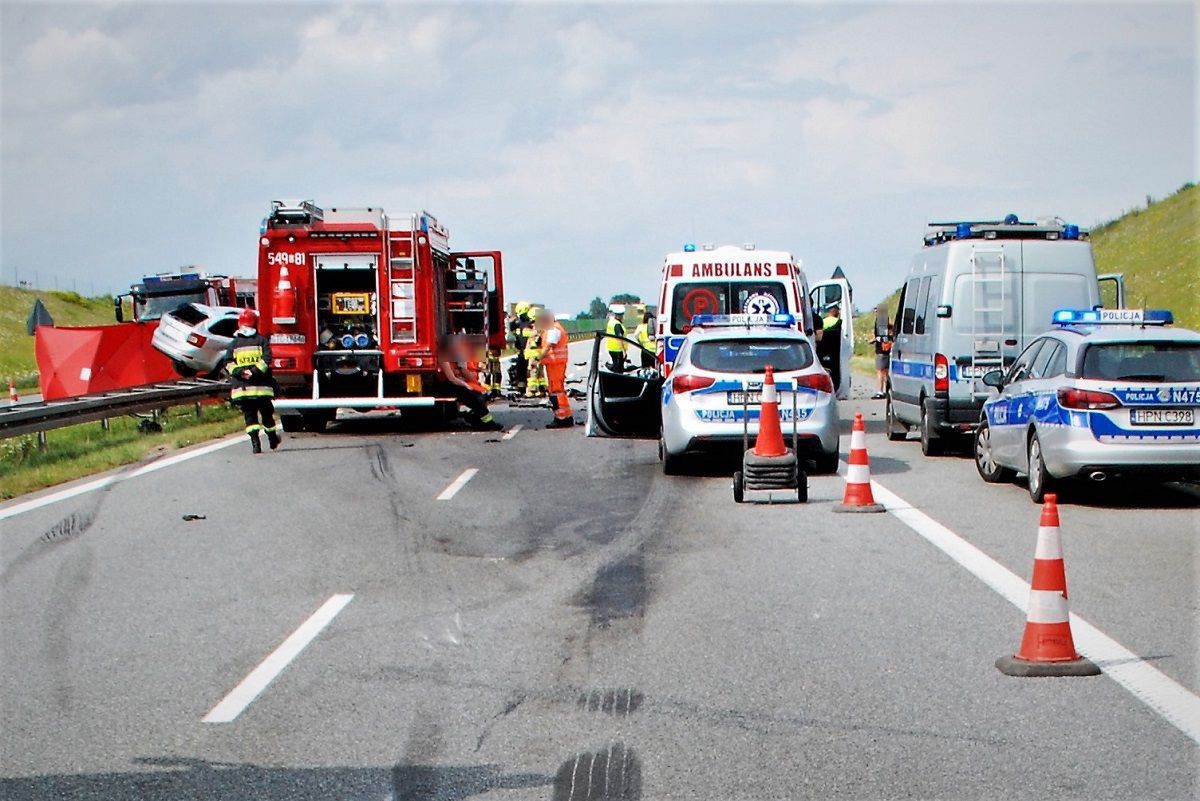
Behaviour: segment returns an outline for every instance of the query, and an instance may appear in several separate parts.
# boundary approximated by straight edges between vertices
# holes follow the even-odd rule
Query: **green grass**
[[[204,406],[201,417],[197,418],[192,406],[176,406],[159,418],[163,431],[144,435],[138,429],[139,419],[131,417],[112,418],[108,432],[97,422],[65,427],[47,432],[48,447],[43,451],[38,449],[36,435],[17,436],[0,441],[0,499],[9,499],[26,493],[146,459],[241,430],[243,425],[240,412],[225,405]]]
[[[1171,309],[1174,313],[1177,326],[1195,329],[1200,328],[1200,188],[1189,183],[1172,195],[1145,208],[1129,212],[1115,220],[1092,229],[1091,236],[1098,273],[1124,272],[1126,284],[1126,305],[1134,308],[1145,307]]]
[[[85,298],[70,291],[38,291],[0,286],[0,379],[6,384],[9,378],[16,380],[18,387],[27,388],[37,386],[37,367],[34,352],[34,338],[26,333],[26,321],[36,299],[40,297],[53,318],[56,325],[69,326],[101,325],[115,322],[111,297]]]

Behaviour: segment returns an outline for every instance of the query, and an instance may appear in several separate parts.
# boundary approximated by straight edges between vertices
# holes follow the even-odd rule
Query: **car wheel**
[[[172,360],[172,366],[175,372],[182,377],[188,378],[193,377],[197,374],[197,371],[182,362],[178,360]]]
[[[674,455],[669,452],[664,447],[662,465],[664,475],[678,475],[682,472],[684,457],[681,455]]]
[[[933,428],[928,402],[921,402],[920,442],[923,455],[928,456],[940,456],[944,451],[944,444],[939,439]]]
[[[734,501],[739,504],[744,502],[744,476],[742,471],[737,471],[733,474],[732,485]]]
[[[889,441],[902,441],[906,439],[908,430],[906,425],[902,423],[896,418],[893,405],[891,392],[889,390],[886,397],[886,436]]]
[[[840,453],[836,450],[831,453],[823,453],[814,459],[814,474],[832,474],[837,472],[840,462]]]
[[[1034,503],[1042,504],[1046,494],[1053,491],[1055,482],[1047,472],[1038,436],[1035,432],[1030,438],[1028,445],[1029,468],[1028,473],[1028,487],[1030,496]]]
[[[658,441],[658,459],[660,462],[664,462],[665,452],[666,454],[665,444],[664,440],[660,437]]]
[[[990,439],[990,428],[985,421],[976,430],[974,438],[974,458],[978,473],[983,480],[988,483],[998,483],[1011,481],[1014,475],[1014,471],[1000,465],[996,462]]]

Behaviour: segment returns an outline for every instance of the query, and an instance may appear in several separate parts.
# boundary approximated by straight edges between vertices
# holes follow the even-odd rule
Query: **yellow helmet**
[[[515,315],[520,316],[526,313],[530,308],[530,304],[525,301],[519,301],[514,304],[513,310]]]
[[[541,308],[533,305],[527,307],[527,315],[528,319],[532,320],[536,319],[537,315],[541,310]]]

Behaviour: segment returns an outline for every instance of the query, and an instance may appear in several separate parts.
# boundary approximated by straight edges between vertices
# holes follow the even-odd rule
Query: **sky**
[[[454,249],[499,249],[504,253],[507,298],[533,300],[570,314],[621,291],[654,297],[663,256],[688,242],[755,245],[795,253],[812,281],[842,265],[863,308],[898,287],[928,220],[1056,216],[1088,227],[1197,180],[1197,6],[1192,3],[817,4],[467,3],[28,3],[0,3],[0,280],[100,293],[125,288],[140,275],[192,264],[223,274],[254,275],[259,224],[272,199],[304,197],[326,206],[381,206],[392,213],[428,209],[449,228]]]

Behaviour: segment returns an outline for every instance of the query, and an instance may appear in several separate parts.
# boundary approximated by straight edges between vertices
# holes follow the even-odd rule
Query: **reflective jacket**
[[[274,383],[270,371],[271,355],[269,340],[257,332],[253,336],[235,335],[223,359],[224,365],[231,379],[231,401],[236,401],[252,398],[274,398]],[[247,370],[250,377],[244,376]]]
[[[606,332],[609,336],[606,340],[606,347],[609,352],[625,352],[626,348],[626,342],[611,337],[623,337],[626,331],[620,321],[614,318],[609,320],[606,327]]]
[[[651,327],[649,323],[642,322],[635,329],[635,337],[639,343],[649,352],[654,353],[656,349],[655,340],[651,332]]]
[[[543,346],[542,363],[565,363],[568,358],[568,335],[562,324],[556,321],[551,328],[542,334],[541,339]],[[552,332],[557,332],[557,342],[552,344],[548,341],[551,337],[547,336]]]

